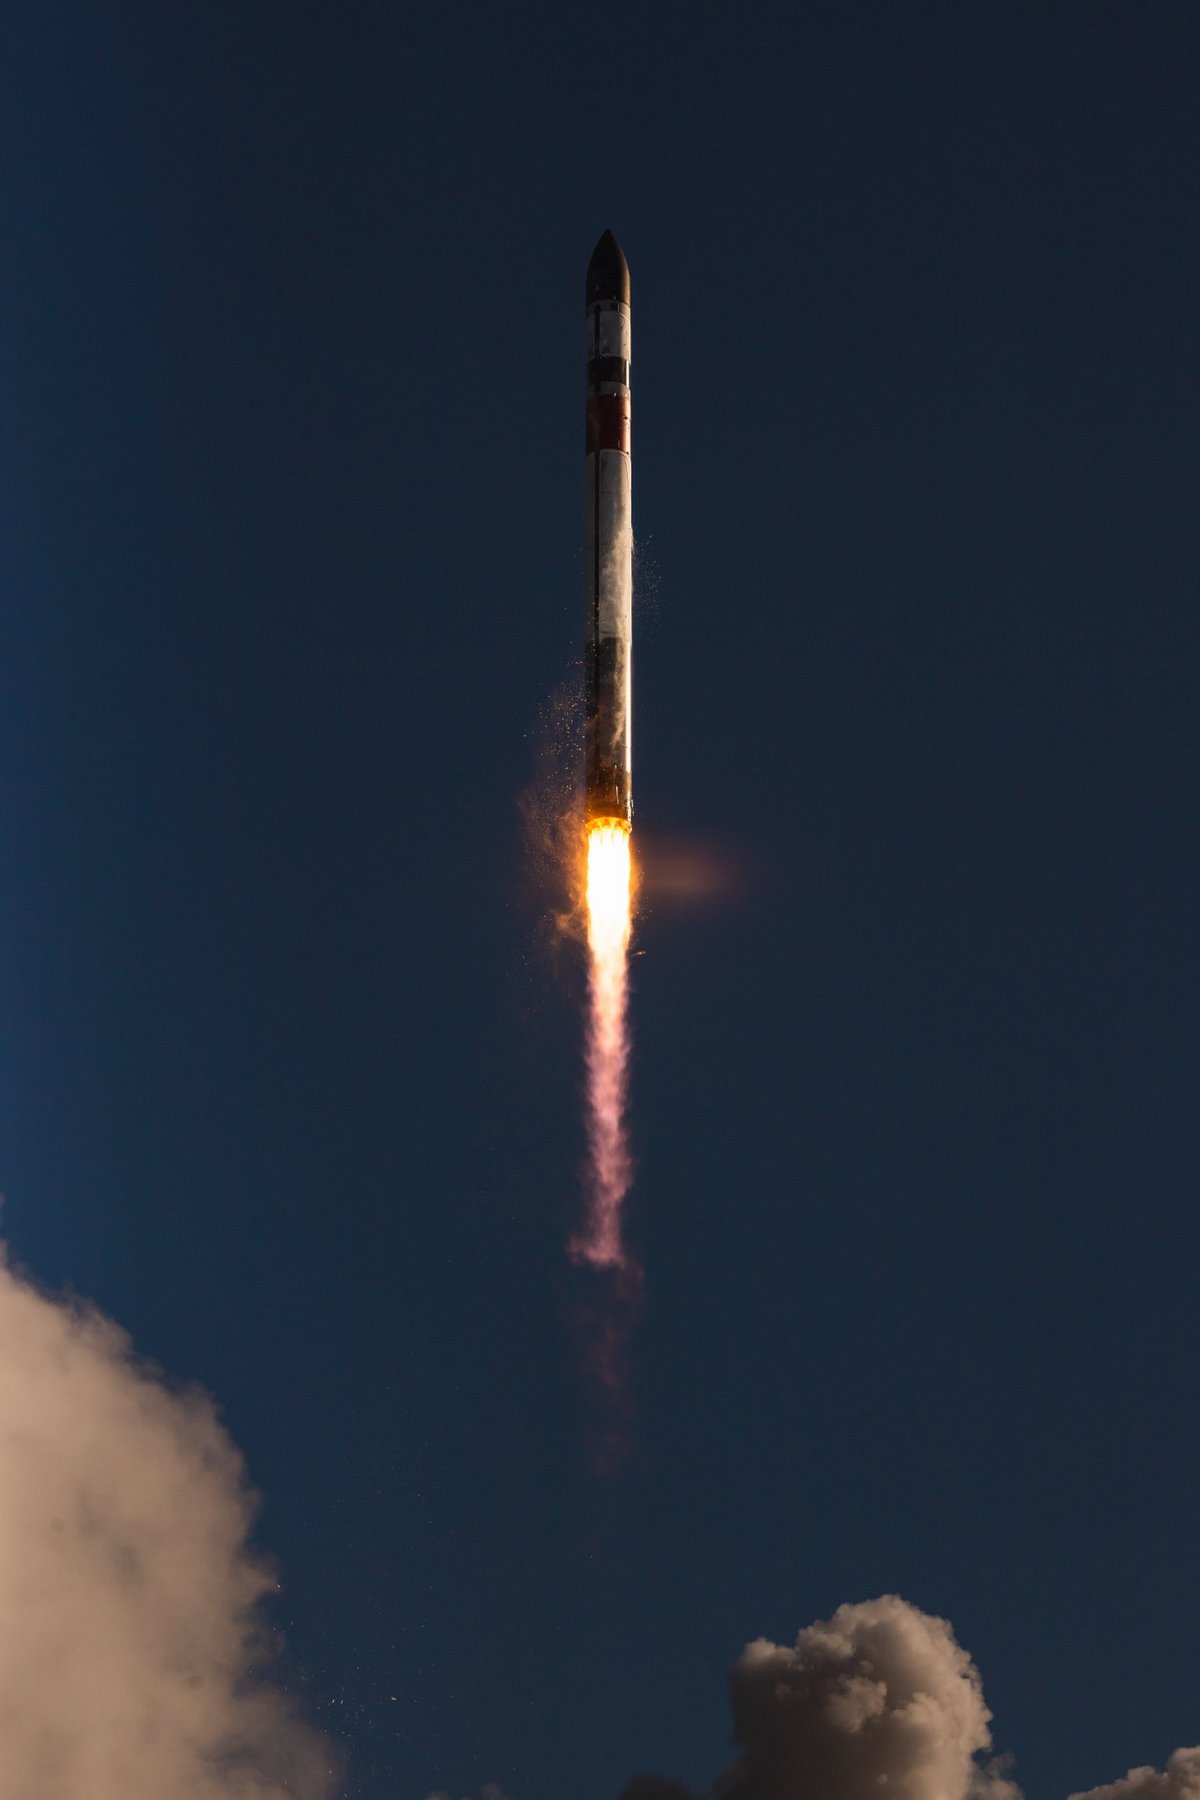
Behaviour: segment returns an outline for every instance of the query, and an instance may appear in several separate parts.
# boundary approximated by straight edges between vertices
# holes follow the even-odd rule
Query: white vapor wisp
[[[493,1783],[485,1783],[481,1791],[480,1800],[507,1800],[507,1797],[499,1786]],[[437,1791],[426,1796],[426,1800],[453,1800],[453,1796],[441,1791]]]
[[[48,1298],[12,1272],[0,1252],[0,1718],[0,1794],[11,1800],[279,1800],[329,1800],[338,1784],[334,1753],[262,1672],[271,1650],[259,1605],[275,1584],[270,1570],[247,1546],[255,1506],[239,1455],[205,1395],[171,1390],[132,1354],[129,1340],[117,1326],[90,1307]]]
[[[1020,1791],[991,1753],[991,1715],[985,1704],[979,1672],[945,1620],[925,1613],[896,1595],[840,1607],[831,1618],[802,1630],[792,1648],[761,1640],[748,1644],[729,1675],[735,1741],[742,1752],[713,1785],[714,1800],[895,1800],[1020,1800]],[[1071,1796],[1071,1800],[1200,1800],[1200,1749],[1183,1749],[1171,1756],[1165,1772],[1139,1768],[1118,1782]],[[639,1775],[626,1786],[621,1800],[696,1800],[680,1782]]]

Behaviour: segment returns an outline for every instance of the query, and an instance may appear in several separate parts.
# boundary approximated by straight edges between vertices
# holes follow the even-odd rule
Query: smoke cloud
[[[338,1782],[332,1750],[262,1673],[272,1651],[259,1606],[275,1583],[269,1569],[247,1546],[255,1506],[239,1455],[204,1394],[169,1391],[156,1372],[136,1360],[124,1332],[92,1308],[48,1298],[12,1272],[0,1251],[0,1794],[10,1800],[328,1800]]]
[[[990,1720],[978,1672],[946,1621],[923,1613],[893,1595],[862,1604],[842,1606],[829,1621],[804,1629],[791,1649],[760,1640],[748,1645],[730,1674],[734,1734],[744,1753],[716,1784],[719,1800],[791,1800],[802,1794],[837,1796],[839,1800],[875,1800],[884,1785],[893,1800],[1015,1800],[1012,1784],[977,1759],[991,1748]]]
[[[831,1619],[805,1628],[790,1649],[761,1639],[748,1645],[730,1672],[730,1694],[735,1740],[742,1752],[714,1785],[714,1800],[877,1800],[884,1793],[892,1800],[1020,1800],[1020,1791],[992,1756],[991,1715],[984,1702],[980,1674],[948,1624],[891,1594],[866,1603],[841,1606]],[[1200,1800],[1200,1748],[1177,1750],[1163,1772],[1141,1767],[1116,1783],[1071,1796],[1071,1800]],[[621,1800],[696,1800],[686,1786],[657,1777],[639,1775],[626,1786]]]
[[[1200,1747],[1180,1748],[1170,1758],[1163,1773],[1147,1766],[1131,1770],[1122,1780],[1072,1796],[1070,1800],[1200,1800]]]

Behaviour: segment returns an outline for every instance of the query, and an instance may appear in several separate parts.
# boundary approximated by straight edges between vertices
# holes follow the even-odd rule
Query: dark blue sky
[[[355,0],[92,5],[26,0],[0,21],[2,590],[0,606],[0,1173],[9,1243],[38,1277],[94,1296],[170,1371],[213,1390],[266,1498],[261,1539],[282,1561],[291,1674],[352,1751],[355,1800],[502,1785],[518,1800],[611,1800],[635,1767],[708,1781],[728,1755],[724,1670],[749,1636],[788,1637],[841,1602],[893,1589],[956,1623],[1030,1800],[1054,1800],[1196,1740],[1197,1228],[1200,336],[1200,18],[1192,4],[889,4],[408,7]],[[579,1199],[578,980],[537,947],[538,887],[523,863],[516,797],[532,777],[538,712],[578,653],[583,267],[610,224],[634,271],[636,528],[655,594],[638,641],[638,829],[714,849],[743,873],[721,906],[650,905],[637,967],[634,1236],[647,1269],[631,1465],[607,1485],[588,1473],[563,1245]]]

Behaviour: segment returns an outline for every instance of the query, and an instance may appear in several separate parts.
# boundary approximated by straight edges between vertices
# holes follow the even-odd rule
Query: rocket
[[[585,597],[586,607],[585,682],[586,703],[585,818],[589,824],[596,819],[631,824],[632,539],[630,399],[630,279],[627,261],[613,233],[607,230],[594,249],[586,275],[587,364],[586,409]]]

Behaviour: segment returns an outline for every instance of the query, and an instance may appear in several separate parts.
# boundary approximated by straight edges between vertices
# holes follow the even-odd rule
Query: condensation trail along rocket
[[[629,826],[632,818],[631,754],[632,576],[630,368],[630,277],[626,258],[610,230],[598,242],[588,265],[586,288],[587,349],[585,590],[587,595],[585,820],[609,820]]]

